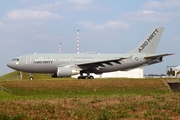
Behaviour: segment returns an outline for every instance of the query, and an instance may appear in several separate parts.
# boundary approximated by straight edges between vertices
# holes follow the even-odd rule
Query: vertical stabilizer
[[[153,54],[155,53],[159,43],[161,37],[164,29],[164,27],[158,27],[154,29],[145,37],[145,38],[135,49],[129,52],[130,53],[144,53]]]

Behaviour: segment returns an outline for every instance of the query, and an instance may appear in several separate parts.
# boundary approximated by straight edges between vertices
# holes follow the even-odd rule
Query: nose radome
[[[7,62],[7,66],[13,69],[16,68],[17,64],[13,62],[9,62],[8,64]]]
[[[14,58],[13,60],[8,63],[7,62],[7,66],[15,70],[18,70],[20,66],[19,65],[19,58]]]
[[[10,62],[6,64],[8,65],[7,66],[11,68],[12,67],[12,63]]]

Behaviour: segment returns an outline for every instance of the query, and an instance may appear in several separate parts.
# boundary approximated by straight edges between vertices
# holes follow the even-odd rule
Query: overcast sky
[[[165,57],[163,63],[150,66],[144,68],[144,74],[156,74],[166,73],[166,67],[169,66],[180,65],[180,55],[179,51],[180,47],[180,0],[0,0],[1,7],[0,8],[0,76],[8,73],[14,71],[6,66],[7,63],[17,56],[36,52],[37,53],[59,53],[59,44],[62,43],[62,53],[76,53],[76,35],[77,29],[80,29],[80,52],[94,51],[101,53],[124,53],[129,51],[136,47],[153,28],[157,26],[164,26],[165,29],[156,53],[175,53],[175,56]]]

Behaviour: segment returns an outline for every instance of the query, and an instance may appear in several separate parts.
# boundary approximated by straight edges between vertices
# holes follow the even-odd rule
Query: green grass
[[[165,94],[170,92],[166,87],[163,82],[162,79],[130,79],[124,78],[106,79],[84,80],[79,80],[71,78],[51,78],[50,75],[46,74],[35,74],[34,77],[37,78],[32,81],[28,80],[29,75],[27,73],[23,73],[24,79],[22,80],[16,76],[19,76],[19,73],[20,72],[16,71],[9,74],[2,76],[1,77],[0,86],[2,86],[12,91],[12,98],[13,100],[15,96],[16,98],[33,99],[38,99],[61,98],[85,97],[103,97],[118,96],[139,95],[146,95],[161,94]],[[1,97],[0,99],[6,99],[6,97]]]
[[[10,73],[9,73],[2,76],[0,76],[0,80],[4,81],[8,81],[11,80],[9,81],[16,80],[16,81],[21,80],[20,76],[20,72],[19,71],[15,71]],[[36,80],[43,79],[52,79],[50,74],[37,74],[36,73],[32,74],[33,76]],[[22,72],[22,80],[28,80],[29,78],[29,73],[23,72]]]
[[[13,99],[14,97],[15,96],[11,94],[3,91],[1,89],[0,92],[0,97],[1,95],[0,100],[9,99]]]
[[[109,119],[161,119],[159,120],[178,119],[180,116],[179,109],[180,107],[179,102],[180,96],[176,94],[171,95],[163,94],[164,95],[152,96],[132,96],[110,97],[96,97],[88,98],[63,98],[35,100],[24,99],[16,100],[6,100],[0,101],[0,107],[1,105],[0,113],[0,117],[9,117],[13,118],[18,117],[22,119],[55,119],[53,120],[60,119],[99,119],[97,120],[104,119],[102,120]],[[171,99],[172,95],[176,97],[176,99]]]
[[[41,98],[45,96],[47,98],[54,96],[55,97],[90,97],[103,96],[107,97],[112,96],[133,95],[147,95],[160,94],[164,94],[169,93],[169,90],[163,85],[162,80],[138,79],[107,79],[101,80],[103,79],[89,80],[77,80],[71,79],[73,80],[59,80],[61,81],[53,80],[49,80],[27,81],[1,81],[0,84],[4,87],[12,91],[12,94],[18,96],[23,96],[30,97],[34,96],[34,98],[38,98],[39,97]]]
[[[0,81],[17,81],[27,80],[25,81],[29,80],[30,75],[28,74],[30,73],[22,72],[22,80],[21,80],[20,73],[19,71],[15,71],[10,73],[9,73],[2,76],[0,76]],[[63,80],[61,79],[65,80],[63,79],[68,80],[68,79],[72,80],[72,78],[53,78],[52,79],[51,74],[40,74],[34,73],[32,74],[34,78],[34,80],[38,81],[36,80],[45,80],[43,79],[48,80]]]
[[[144,119],[163,120],[176,119],[180,118],[180,106],[179,102],[180,98],[180,93],[173,93],[168,89],[164,83],[164,79],[129,79],[125,78],[107,79],[81,80],[74,79],[70,78],[52,78],[47,74],[34,74],[38,77],[33,76],[37,79],[32,81],[28,80],[29,75],[23,72],[24,78],[22,81],[18,76],[19,72],[14,72],[0,77],[0,85],[12,91],[12,93],[10,93],[0,90],[0,119],[22,119],[20,120],[32,119],[36,120],[43,119],[51,119],[53,120],[60,119],[97,120],[122,119]]]

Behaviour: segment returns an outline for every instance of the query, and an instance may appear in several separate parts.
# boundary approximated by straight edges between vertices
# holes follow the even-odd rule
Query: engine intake
[[[57,77],[72,77],[70,76],[78,74],[81,72],[75,69],[73,69],[70,67],[58,67],[57,70]]]

